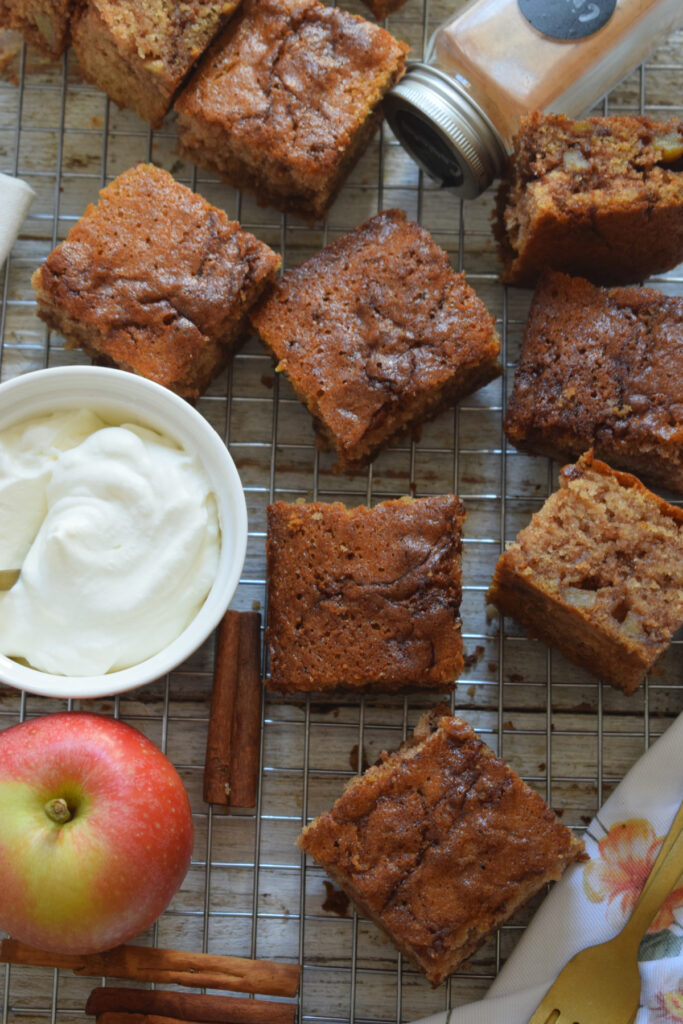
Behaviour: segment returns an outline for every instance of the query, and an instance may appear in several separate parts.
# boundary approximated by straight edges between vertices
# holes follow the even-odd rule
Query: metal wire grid
[[[505,445],[502,420],[530,295],[500,287],[489,224],[493,196],[462,204],[438,192],[420,173],[385,130],[360,162],[321,231],[279,216],[176,159],[172,120],[157,134],[80,82],[71,57],[56,66],[41,65],[23,49],[8,67],[16,82],[0,82],[0,169],[26,178],[39,194],[4,273],[0,319],[0,378],[81,359],[36,319],[29,279],[33,269],[65,234],[103,184],[139,159],[155,160],[281,251],[285,266],[294,265],[341,232],[383,208],[399,205],[429,229],[498,318],[506,378],[494,382],[424,429],[421,440],[387,450],[363,476],[340,477],[330,473],[331,457],[316,450],[310,419],[253,338],[198,405],[228,443],[246,488],[250,526],[247,560],[234,607],[265,609],[265,505],[276,497],[373,502],[398,495],[457,492],[467,505],[462,616],[470,663],[450,699],[452,706],[577,828],[583,829],[612,786],[682,708],[683,689],[682,640],[675,641],[658,672],[631,699],[603,686],[521,633],[512,622],[487,622],[483,599],[498,553],[557,484],[550,461],[521,455]],[[535,909],[525,909],[444,986],[434,992],[367,920],[330,911],[322,872],[299,855],[293,843],[302,825],[330,805],[357,768],[403,740],[434,695],[334,700],[324,696],[289,699],[266,697],[261,746],[261,782],[256,810],[227,815],[202,803],[201,784],[213,660],[211,640],[181,668],[139,692],[104,701],[61,702],[0,689],[0,726],[63,707],[86,707],[129,720],[153,739],[176,763],[190,794],[197,832],[192,865],[182,890],[145,939],[154,944],[297,961],[303,965],[300,1020],[322,1022],[408,1020],[482,996]],[[9,1021],[82,1021],[85,998],[95,982],[57,971],[6,967],[1,971],[3,1024]],[[603,112],[642,111],[658,118],[680,113],[683,32],[678,32],[601,104]],[[387,25],[419,52],[430,31],[448,12],[434,0],[411,0]],[[672,294],[683,294],[680,268],[653,283]]]

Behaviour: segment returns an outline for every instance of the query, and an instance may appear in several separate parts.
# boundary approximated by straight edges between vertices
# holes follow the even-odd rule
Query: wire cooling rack
[[[498,319],[506,374],[424,428],[420,440],[386,450],[362,476],[339,476],[331,473],[332,456],[316,451],[311,420],[256,339],[250,339],[198,407],[226,440],[245,484],[250,524],[247,560],[233,607],[265,610],[265,507],[271,500],[300,498],[369,503],[406,494],[458,493],[467,507],[462,615],[468,666],[449,700],[574,829],[583,830],[612,787],[683,707],[683,641],[677,640],[650,679],[630,699],[599,683],[517,629],[513,622],[487,622],[483,598],[499,554],[556,485],[556,466],[506,447],[501,423],[531,293],[501,287],[490,227],[493,193],[463,204],[426,181],[384,127],[354,171],[322,228],[316,230],[255,203],[179,159],[172,116],[158,133],[81,82],[73,56],[51,65],[3,40],[4,79],[0,81],[0,170],[23,177],[36,190],[36,199],[1,279],[0,380],[43,367],[83,361],[37,319],[30,282],[32,271],[69,229],[104,184],[139,160],[154,160],[280,251],[285,267],[295,265],[335,237],[382,209],[398,205],[432,232]],[[332,804],[354,771],[400,743],[434,695],[287,699],[268,696],[264,705],[259,796],[256,810],[225,814],[202,801],[202,780],[214,651],[211,639],[181,668],[153,684],[119,698],[86,702],[50,700],[0,688],[0,728],[41,713],[79,706],[117,716],[145,732],[176,764],[191,796],[196,834],[191,870],[170,907],[143,941],[172,947],[300,962],[303,968],[299,1003],[302,1022],[383,1022],[411,1020],[482,996],[536,908],[525,908],[444,985],[433,991],[374,926],[327,892],[324,873],[302,857],[294,843],[303,824]],[[55,970],[1,967],[2,1021],[82,1021],[86,996],[97,982]],[[683,114],[683,32],[678,32],[598,106],[597,112],[645,112],[656,118]],[[431,30],[448,12],[447,2],[410,0],[386,25],[419,54]],[[681,267],[651,283],[672,294],[683,294]]]

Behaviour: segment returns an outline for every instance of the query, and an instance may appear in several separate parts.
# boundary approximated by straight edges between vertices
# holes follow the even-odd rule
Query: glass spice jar
[[[464,198],[476,197],[503,171],[520,115],[537,110],[575,116],[587,109],[642,60],[668,34],[683,21],[683,0],[471,0],[458,4],[456,12],[434,32],[423,62],[410,62],[406,74],[385,99],[385,115],[398,140],[428,175]]]

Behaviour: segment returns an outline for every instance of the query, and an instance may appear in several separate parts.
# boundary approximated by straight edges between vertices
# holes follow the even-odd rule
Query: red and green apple
[[[193,825],[188,797],[178,773],[163,753],[139,731],[117,720],[85,712],[51,714],[16,725],[0,732],[0,928],[15,938],[47,951],[71,953],[99,952],[125,942],[145,930],[160,916],[181,884],[189,867],[193,838]]]

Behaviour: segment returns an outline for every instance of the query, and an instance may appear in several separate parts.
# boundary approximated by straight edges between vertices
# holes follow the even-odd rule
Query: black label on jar
[[[537,30],[549,37],[564,40],[576,40],[591,35],[605,25],[614,12],[617,0],[519,0],[519,7],[526,18]]]

